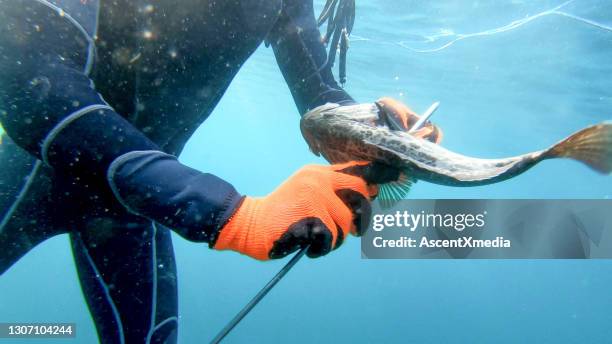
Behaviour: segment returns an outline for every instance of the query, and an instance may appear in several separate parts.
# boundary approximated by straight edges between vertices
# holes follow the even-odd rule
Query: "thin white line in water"
[[[517,20],[515,20],[506,25],[500,27],[478,32],[465,34],[452,32],[452,30],[447,30],[433,35],[425,36],[421,36],[424,43],[434,43],[440,39],[445,38],[454,37],[452,40],[438,47],[429,49],[418,49],[410,46],[408,41],[391,42],[389,41],[381,41],[361,36],[353,35],[351,41],[356,42],[362,41],[375,42],[381,44],[388,44],[397,45],[416,53],[432,53],[441,51],[449,47],[462,40],[476,37],[489,36],[510,31],[520,27],[542,17],[553,15],[569,18],[588,25],[607,31],[612,32],[612,27],[596,22],[592,20],[561,11],[560,9],[575,1],[569,0],[551,9]]]

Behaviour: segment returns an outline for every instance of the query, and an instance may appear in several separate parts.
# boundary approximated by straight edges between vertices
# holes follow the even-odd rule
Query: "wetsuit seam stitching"
[[[176,316],[172,316],[165,319],[158,324],[156,325],[151,334],[151,336],[159,329],[166,324],[172,321],[175,321],[178,325],[178,317]]]
[[[65,18],[79,30],[85,37],[88,42],[87,54],[87,58],[85,66],[83,71],[85,75],[89,75],[91,68],[93,64],[93,59],[92,57],[95,46],[94,41],[92,36],[90,36],[82,25],[68,13],[58,6],[46,0],[33,0],[51,9],[56,11],[61,17]],[[97,11],[99,13],[99,5]],[[97,25],[97,19],[95,24]]]
[[[157,307],[157,257],[156,238],[157,228],[156,224],[153,220],[151,223],[152,230],[151,243],[152,250],[153,278],[152,285],[153,283],[152,294],[152,298],[151,319],[150,328],[147,335],[146,343],[149,344],[152,337],[154,333],[156,325],[155,323]]]
[[[169,154],[165,153],[161,151],[153,150],[134,150],[121,155],[114,159],[109,166],[106,173],[107,181],[115,197],[120,204],[131,213],[136,215],[145,217],[145,216],[131,208],[121,195],[117,186],[114,180],[115,174],[118,169],[125,163],[133,158],[138,157],[145,155],[155,154],[160,156],[169,157],[175,159],[175,157]]]
[[[19,205],[23,200],[35,178],[42,163],[40,160],[36,160],[36,162],[23,186],[19,192],[16,199],[11,205],[9,209],[0,223],[0,233],[2,233],[5,227],[10,220],[13,214],[16,210]]]
[[[56,125],[52,128],[44,139],[42,144],[41,151],[41,156],[43,161],[46,165],[50,166],[48,158],[48,154],[50,147],[59,134],[65,129],[73,122],[87,114],[88,114],[96,110],[105,110],[103,109],[114,111],[112,107],[104,104],[93,104],[82,108],[72,113],[63,119]]]
[[[86,256],[88,262],[94,271],[97,280],[101,285],[113,312],[118,328],[120,343],[124,344],[125,340],[123,326],[120,315],[116,306],[110,294],[110,292],[106,283],[102,278],[102,276],[95,265],[92,258],[81,237],[79,232],[78,237],[81,243],[81,246]]]

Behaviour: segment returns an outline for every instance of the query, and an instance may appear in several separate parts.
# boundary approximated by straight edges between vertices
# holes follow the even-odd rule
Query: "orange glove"
[[[221,230],[213,248],[220,250],[233,250],[260,260],[280,258],[309,244],[308,257],[316,257],[324,255],[338,247],[349,233],[360,236],[362,219],[367,224],[371,213],[369,202],[370,196],[377,194],[377,186],[367,185],[365,181],[355,175],[362,175],[363,171],[370,167],[364,162],[327,166],[309,165],[300,169],[274,191],[265,197],[259,198],[246,197],[235,213]]]
[[[405,130],[409,130],[420,118],[418,115],[404,104],[394,99],[388,97],[384,97],[379,99],[376,103],[382,113],[381,115],[386,116],[387,120],[392,121],[397,124]],[[429,122],[420,129],[413,133],[413,135],[430,141],[438,144],[442,139],[443,135],[441,130]]]

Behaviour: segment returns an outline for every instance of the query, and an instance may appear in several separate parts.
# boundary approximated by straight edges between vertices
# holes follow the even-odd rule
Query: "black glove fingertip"
[[[371,215],[371,203],[360,193],[350,189],[343,189],[336,192],[337,196],[350,208],[353,214],[353,223],[356,229],[355,236],[362,236],[370,221]]]
[[[331,246],[333,239],[331,232],[319,219],[315,219],[310,231],[311,238],[311,243],[309,248],[307,252],[307,256],[311,258],[316,258],[328,254],[331,250]]]

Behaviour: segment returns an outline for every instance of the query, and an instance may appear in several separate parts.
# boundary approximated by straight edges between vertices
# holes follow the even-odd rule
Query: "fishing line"
[[[513,30],[523,26],[533,21],[543,17],[552,15],[561,16],[605,31],[612,32],[612,27],[589,19],[561,11],[562,8],[574,2],[576,0],[569,0],[553,8],[519,20],[515,20],[506,25],[496,28],[473,33],[455,33],[451,30],[444,30],[438,34],[422,36],[418,34],[418,38],[422,38],[422,43],[433,44],[441,40],[448,39],[452,39],[438,47],[427,49],[420,49],[412,47],[408,41],[391,42],[372,39],[365,37],[353,35],[352,42],[366,41],[384,44],[396,45],[416,53],[433,53],[441,51],[451,46],[460,41],[471,38],[495,35]]]

